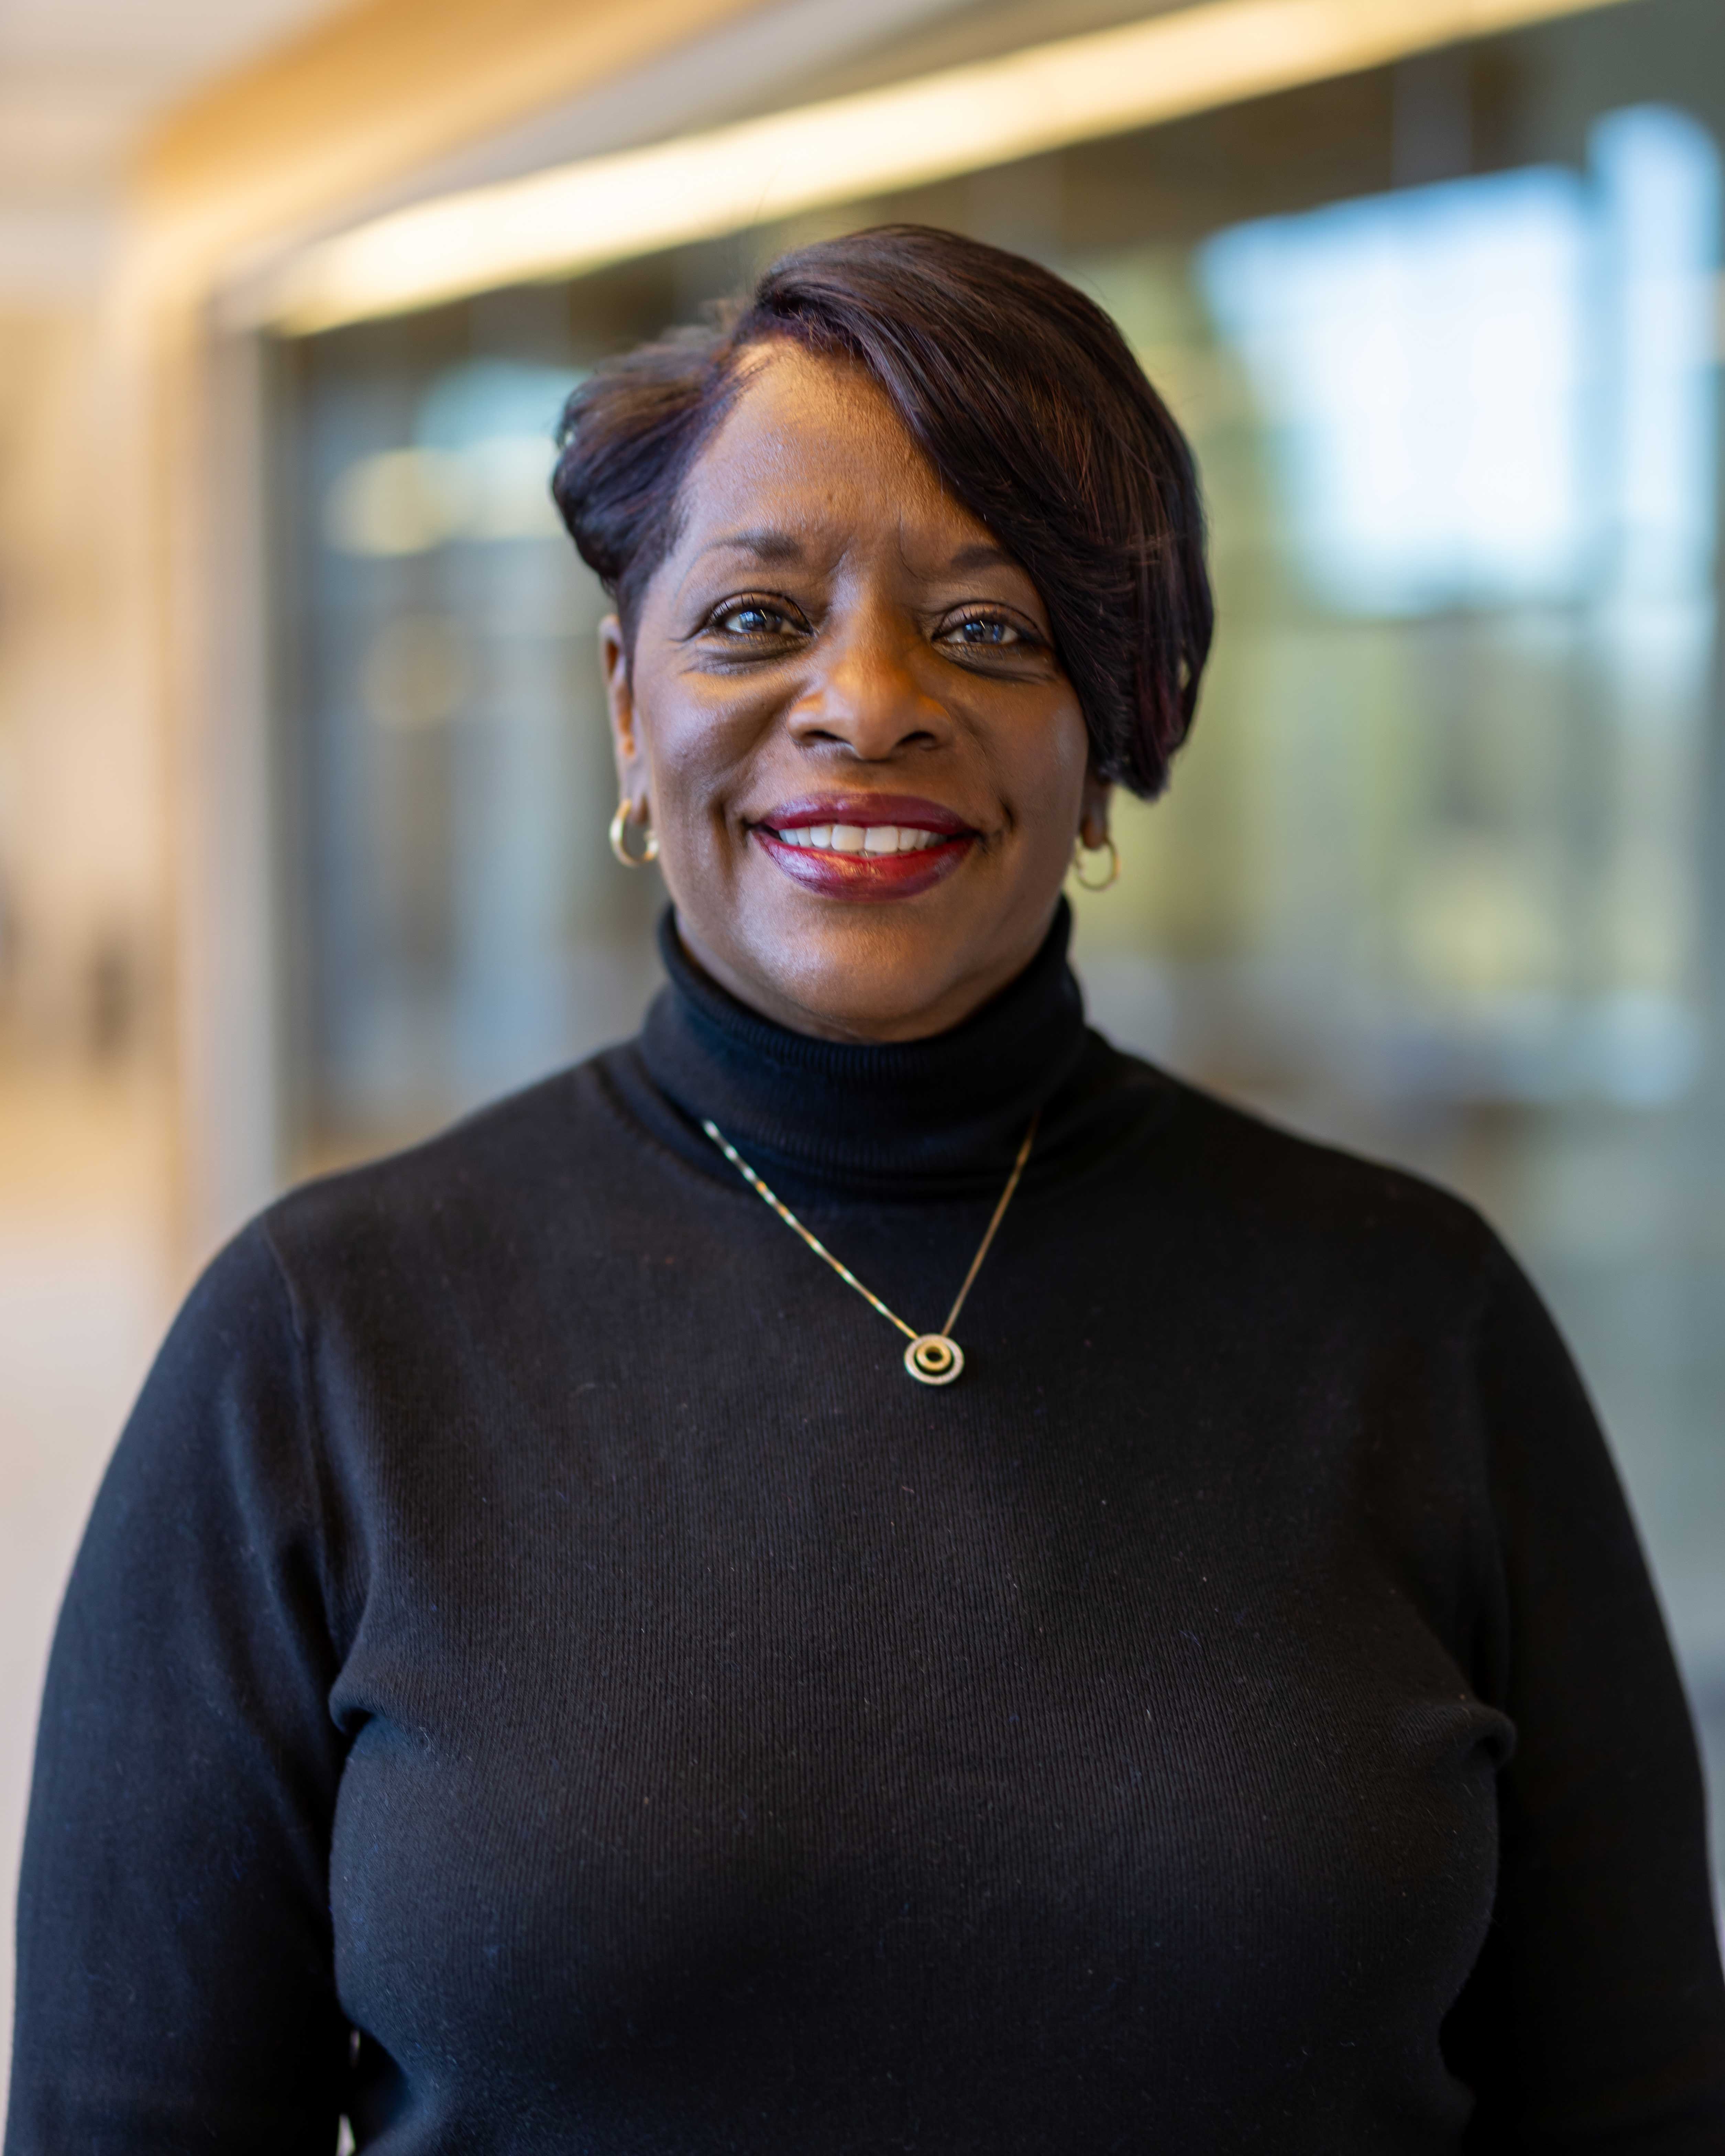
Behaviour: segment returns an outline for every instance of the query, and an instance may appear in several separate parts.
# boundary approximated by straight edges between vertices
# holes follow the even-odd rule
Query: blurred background
[[[10,1897],[40,1671],[59,1592],[100,1470],[175,1300],[219,1240],[287,1181],[411,1140],[480,1101],[631,1030],[653,986],[656,879],[617,870],[593,634],[602,597],[559,533],[546,493],[552,424],[585,367],[738,285],[787,244],[891,217],[938,222],[1028,252],[1078,281],[1114,313],[1195,443],[1208,490],[1220,634],[1197,730],[1163,803],[1120,808],[1121,882],[1078,903],[1077,960],[1095,1018],[1120,1041],[1312,1133],[1410,1165],[1466,1192],[1497,1223],[1553,1305],[1604,1413],[1660,1582],[1722,1798],[1725,1760],[1725,724],[1719,641],[1725,14],[1713,0],[1216,0],[1156,8],[1142,0],[0,0],[0,1856]]]

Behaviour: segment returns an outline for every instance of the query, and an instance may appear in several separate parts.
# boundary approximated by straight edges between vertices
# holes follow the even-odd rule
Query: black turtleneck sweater
[[[671,981],[639,1040],[500,1105],[422,1148],[290,1195],[218,1258],[173,1329],[107,1476],[69,1590],[49,1680],[23,1880],[10,2156],[329,2153],[344,2108],[365,2150],[439,2156],[819,2156],[831,2151],[1373,2156],[1474,2150],[1697,2156],[1725,2149],[1725,2027],[1691,1732],[1634,1535],[1584,1393],[1534,1294],[1470,1210],[1409,1178],[1294,1140],[1123,1056],[1085,1030],[1061,921],[1026,975],[954,1033],[909,1046],[840,1047],[788,1034],[732,1003],[666,944]],[[1034,1109],[1037,1149],[957,1329],[968,1367],[943,1391],[911,1382],[895,1332],[772,1215],[698,1131],[707,1115],[865,1282],[918,1327],[941,1321]]]

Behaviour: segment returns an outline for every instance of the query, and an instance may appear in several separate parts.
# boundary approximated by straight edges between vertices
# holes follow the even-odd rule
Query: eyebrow
[[[955,552],[947,565],[949,570],[965,570],[999,566],[1019,567],[1019,562],[1007,550],[992,541],[977,541],[970,543]]]
[[[747,552],[763,564],[778,564],[798,562],[803,558],[803,545],[793,535],[771,527],[721,534],[700,550],[701,556],[719,550]]]

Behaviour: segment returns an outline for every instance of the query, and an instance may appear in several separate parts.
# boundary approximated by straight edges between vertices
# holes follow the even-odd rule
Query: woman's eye
[[[756,601],[733,604],[715,614],[712,625],[723,633],[739,637],[768,637],[782,635],[797,626],[785,610]]]
[[[1027,639],[1011,621],[995,616],[969,617],[951,627],[946,634],[968,649],[996,649],[1024,644]]]

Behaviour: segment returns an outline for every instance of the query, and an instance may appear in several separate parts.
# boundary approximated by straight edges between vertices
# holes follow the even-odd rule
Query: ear
[[[625,639],[617,615],[608,615],[598,626],[599,653],[620,795],[634,804],[638,816],[645,796],[648,772],[646,755],[632,690]]]
[[[1112,786],[1096,774],[1093,765],[1087,769],[1084,783],[1078,837],[1087,850],[1098,850],[1106,844],[1109,834],[1109,810]]]

